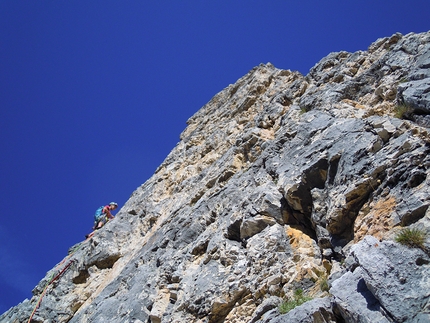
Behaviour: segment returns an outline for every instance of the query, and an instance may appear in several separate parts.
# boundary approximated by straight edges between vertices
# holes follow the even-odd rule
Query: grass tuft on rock
[[[303,294],[303,290],[301,289],[297,289],[294,294],[294,297],[291,299],[285,300],[280,304],[278,308],[280,313],[282,314],[286,314],[287,313],[296,307],[301,305],[306,302],[313,299],[312,298],[304,295]]]
[[[395,240],[397,242],[412,248],[420,248],[424,250],[425,249],[424,244],[425,241],[427,237],[427,233],[424,230],[416,228],[404,228],[396,235]]]
[[[411,113],[412,109],[409,105],[405,104],[398,104],[394,109],[394,115],[395,117],[400,119],[404,119]]]

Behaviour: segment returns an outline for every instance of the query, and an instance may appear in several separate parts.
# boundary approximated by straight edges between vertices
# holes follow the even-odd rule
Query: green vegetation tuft
[[[427,233],[424,230],[416,228],[404,228],[396,235],[395,240],[397,242],[412,248],[420,248],[424,250],[425,249],[424,244],[425,241],[427,237]]]
[[[303,294],[303,290],[299,289],[297,289],[294,294],[294,295],[293,299],[284,301],[280,304],[278,309],[281,314],[285,314],[287,313],[296,307],[301,305],[306,302],[313,299],[312,298],[304,295]]]
[[[300,114],[304,114],[305,113],[309,111],[304,107],[300,107]]]
[[[396,118],[403,119],[407,116],[406,115],[412,111],[411,107],[406,104],[398,104],[394,109],[394,115]]]
[[[328,282],[327,277],[323,277],[320,281],[319,284],[320,290],[324,292],[328,292],[329,290],[329,286]]]

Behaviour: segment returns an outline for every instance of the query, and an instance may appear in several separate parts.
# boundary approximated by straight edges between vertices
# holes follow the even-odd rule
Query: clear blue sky
[[[177,143],[188,119],[218,92],[241,77],[258,64],[270,62],[279,68],[297,70],[305,74],[322,58],[331,52],[365,50],[375,39],[396,33],[422,32],[430,30],[430,1],[367,0],[355,1],[251,1],[193,1],[27,0],[0,0],[0,7],[0,248],[0,314],[32,295],[31,291],[48,270],[64,258],[69,247],[82,240],[91,229],[95,208],[113,200],[123,205],[134,190],[146,181]]]

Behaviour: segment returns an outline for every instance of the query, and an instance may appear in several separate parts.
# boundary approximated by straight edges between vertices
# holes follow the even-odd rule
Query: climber
[[[117,202],[112,202],[108,204],[110,205],[102,206],[98,209],[97,210],[95,214],[94,219],[95,220],[93,230],[95,230],[99,229],[111,219],[115,218],[114,217],[111,213],[111,211],[115,210],[118,206]]]
[[[94,234],[95,230],[98,230],[110,220],[114,218],[114,217],[111,212],[111,211],[115,210],[118,206],[117,202],[112,202],[107,205],[99,207],[96,211],[95,215],[94,216],[94,221],[93,232],[85,236],[87,238],[91,237]]]

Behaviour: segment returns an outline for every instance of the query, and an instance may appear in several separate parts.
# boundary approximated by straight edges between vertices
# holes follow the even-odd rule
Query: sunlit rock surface
[[[134,192],[115,218],[88,240],[72,248],[69,255],[47,274],[33,291],[34,296],[0,316],[0,322],[27,322],[36,307],[32,322],[152,323],[159,322],[267,322],[430,322],[430,266],[428,238],[423,248],[408,248],[393,240],[403,226],[430,232],[429,126],[430,122],[430,33],[412,34],[377,39],[367,51],[331,53],[312,68],[307,76],[267,64],[256,67],[240,79],[217,94],[188,121],[178,143],[152,177]],[[279,311],[280,303],[293,299],[297,290],[314,299],[284,314]]]

